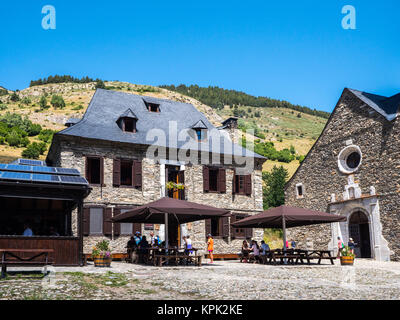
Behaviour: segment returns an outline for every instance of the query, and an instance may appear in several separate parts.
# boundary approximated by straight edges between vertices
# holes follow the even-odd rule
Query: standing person
[[[211,234],[208,234],[207,239],[208,237],[207,244],[207,249],[209,253],[210,259],[211,260],[210,263],[213,263],[213,255],[214,245],[214,241]]]
[[[296,243],[292,238],[291,243],[291,248],[294,249],[296,248]]]
[[[338,252],[337,257],[340,258],[340,254],[344,246],[344,245],[340,237],[337,237],[338,243]]]
[[[186,248],[185,252],[188,254],[190,254],[194,251],[189,249],[192,249],[192,242],[190,238],[190,235],[187,235],[186,240],[186,244],[185,242],[186,247],[185,250]]]
[[[353,242],[355,241],[351,238],[349,238],[348,247],[350,248],[351,252],[352,253],[354,254],[355,245],[357,245]]]

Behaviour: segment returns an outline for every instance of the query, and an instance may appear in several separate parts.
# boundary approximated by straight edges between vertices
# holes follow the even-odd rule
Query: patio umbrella
[[[181,224],[215,217],[230,216],[230,210],[222,209],[210,206],[182,200],[175,199],[167,197],[163,197],[163,198],[123,213],[112,219],[115,222],[149,223],[154,224],[165,224],[165,236],[166,246],[168,249],[168,220],[174,220],[179,224]]]
[[[283,232],[283,248],[286,249],[286,228],[289,228],[317,224],[346,221],[346,217],[331,214],[302,208],[283,206],[273,208],[269,209],[259,214],[248,217],[236,222],[232,223],[232,226],[243,228],[282,228]]]

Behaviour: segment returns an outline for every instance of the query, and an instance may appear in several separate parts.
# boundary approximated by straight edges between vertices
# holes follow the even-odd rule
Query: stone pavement
[[[353,267],[341,267],[337,260],[334,266],[329,264],[305,266],[278,266],[240,263],[236,261],[217,261],[212,264],[204,264],[200,267],[186,266],[157,267],[114,262],[111,268],[96,268],[92,265],[81,267],[52,267],[50,274],[41,280],[16,278],[13,274],[8,279],[0,281],[0,299],[194,299],[364,299],[400,299],[400,262],[380,262],[358,258]]]

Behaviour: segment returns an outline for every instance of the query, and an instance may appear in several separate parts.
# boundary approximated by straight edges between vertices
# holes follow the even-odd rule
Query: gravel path
[[[26,278],[20,274],[12,275],[8,278],[0,281],[0,299],[264,299],[400,299],[400,262],[380,262],[364,260],[356,260],[354,267],[342,267],[338,264],[334,265],[288,266],[277,266],[241,263],[234,261],[217,261],[213,264],[204,264],[200,267],[157,267],[129,264],[121,262],[113,262],[111,268],[95,268],[91,265],[84,267],[61,267],[49,268],[55,271],[43,278]]]

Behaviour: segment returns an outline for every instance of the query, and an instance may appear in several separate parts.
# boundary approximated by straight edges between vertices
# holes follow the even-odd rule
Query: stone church
[[[328,212],[347,217],[347,221],[328,225],[320,225],[289,229],[288,237],[297,240],[301,247],[327,248],[337,251],[337,236],[341,237],[346,244],[351,236],[357,245],[355,252],[357,257],[370,258],[382,261],[400,260],[400,121],[398,114],[400,103],[400,93],[390,97],[383,96],[345,88],[322,133],[296,172],[285,186],[285,204]]]
[[[199,221],[179,226],[174,239],[177,245],[182,245],[182,235],[190,235],[194,248],[205,249],[206,234],[211,233],[215,240],[215,253],[236,253],[240,250],[243,239],[253,238],[261,241],[263,234],[263,229],[237,229],[230,226],[231,222],[262,211],[262,165],[266,158],[245,149],[233,142],[228,133],[235,130],[236,125],[235,118],[228,119],[218,128],[214,127],[203,114],[190,104],[108,90],[97,89],[82,119],[74,119],[66,123],[67,128],[55,134],[46,161],[48,165],[75,168],[87,179],[92,190],[84,202],[83,217],[84,253],[89,254],[94,243],[103,239],[109,240],[114,253],[126,253],[126,244],[132,234],[137,231],[148,236],[151,231],[164,237],[163,225],[120,223],[113,223],[111,219],[121,213],[166,196],[210,205],[230,210],[233,215],[229,218],[218,218]],[[76,213],[73,217],[73,234],[78,234]],[[243,170],[243,164],[245,160],[252,164],[248,170]],[[153,147],[158,147],[159,154],[148,152]],[[195,158],[185,158],[187,151],[191,151]],[[183,157],[176,157],[175,151],[184,151]],[[183,133],[185,140],[175,139]],[[178,189],[172,188],[179,185],[184,188]]]

